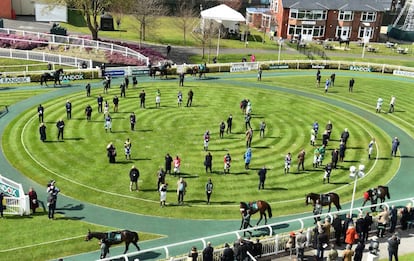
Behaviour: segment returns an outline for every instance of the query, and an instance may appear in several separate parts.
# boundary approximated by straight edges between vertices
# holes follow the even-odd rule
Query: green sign
[[[13,187],[8,184],[2,183],[1,181],[0,186],[0,191],[7,195],[8,196],[18,197],[17,198],[20,196],[19,191],[19,189]]]
[[[148,75],[149,73],[149,69],[132,69],[131,71],[131,75],[133,76],[137,76]]]

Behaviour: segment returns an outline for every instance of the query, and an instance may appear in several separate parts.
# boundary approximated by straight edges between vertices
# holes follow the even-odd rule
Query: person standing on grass
[[[156,95],[155,102],[155,104],[156,108],[160,108],[161,94],[160,90],[158,88],[155,95]]]
[[[250,125],[251,117],[251,116],[248,112],[245,116],[245,128],[247,131],[250,127],[251,129],[251,123]]]
[[[231,161],[232,161],[231,157],[229,153],[227,153],[224,157],[224,174],[230,174]]]
[[[232,114],[230,114],[227,119],[227,128],[226,132],[227,134],[231,133],[232,126],[232,122],[233,118],[232,119]]]
[[[129,78],[127,74],[124,79],[124,85],[126,89],[128,89],[129,83]]]
[[[103,111],[104,115],[104,120],[106,116],[107,115],[109,114],[109,104],[107,100],[105,100],[104,105],[104,113]]]
[[[177,103],[178,107],[181,107],[182,106],[183,96],[181,91],[178,91],[177,98]]]
[[[339,152],[337,148],[336,148],[332,151],[331,155],[332,157],[332,161],[331,159],[333,169],[336,169],[337,168],[337,164],[339,157]]]
[[[321,77],[321,73],[320,69],[318,69],[316,75],[316,86],[319,87],[320,87]]]
[[[313,124],[312,128],[313,128],[315,134],[315,138],[316,138],[318,134],[319,126],[318,121],[315,121]]]
[[[130,115],[130,125],[131,131],[134,131],[135,126],[136,122],[136,116],[134,112],[133,111]]]
[[[60,119],[56,124],[56,126],[58,130],[58,136],[57,138],[59,141],[60,137],[63,141],[64,137],[64,130],[65,124],[63,120],[64,119]]]
[[[166,202],[167,192],[168,183],[164,183],[159,187],[160,199],[160,205],[161,207],[165,207],[166,206]]]
[[[342,141],[341,140],[339,147],[339,161],[341,162],[345,161],[344,160],[346,149],[346,144]]]
[[[264,187],[264,186],[266,178],[267,170],[265,166],[264,166],[258,171],[259,181],[258,190],[262,189],[263,191]]]
[[[316,138],[315,131],[312,127],[311,131],[310,140],[310,145],[315,146],[315,140]]]
[[[375,140],[376,139],[372,138],[368,146],[368,159],[371,159],[371,156],[374,148]]]
[[[187,95],[188,95],[186,107],[191,107],[192,105],[192,104],[194,93],[192,90],[193,89],[190,89]]]
[[[207,183],[205,187],[207,200],[207,204],[210,204],[210,199],[212,194],[213,188],[213,184],[211,180],[211,178],[209,178]]]
[[[302,167],[303,172],[305,170],[304,167],[305,154],[306,154],[304,149],[303,149],[299,152],[298,157],[298,166],[297,170],[298,172],[300,171],[300,167]]]
[[[204,162],[206,173],[207,173],[209,169],[210,173],[212,173],[212,156],[210,152],[208,152],[205,157],[205,161]]]
[[[44,108],[40,103],[37,109],[38,114],[39,122],[40,123],[44,122]]]
[[[179,75],[179,86],[184,86],[184,82],[185,76],[184,72],[181,72]]]
[[[90,83],[87,83],[86,87],[85,85],[86,92],[86,96],[89,97],[91,96],[91,87]]]
[[[383,101],[383,99],[379,97],[377,100],[376,109],[376,113],[381,113],[381,109]]]
[[[204,134],[203,136],[204,144],[204,151],[208,151],[208,147],[210,138],[210,134],[208,129]]]
[[[104,123],[105,127],[104,125],[105,129],[105,132],[107,132],[109,128],[110,133],[111,131],[112,133],[112,119],[110,115],[109,116],[109,112],[105,117],[105,125]]]
[[[106,149],[107,151],[107,155],[109,159],[109,163],[115,163],[116,161],[116,149],[112,142],[111,142],[107,145]]]
[[[324,89],[325,94],[328,93],[328,90],[330,86],[330,80],[328,79],[326,79],[325,86],[325,91]]]
[[[102,96],[100,94],[97,99],[98,109],[98,113],[102,113],[103,111],[103,102],[104,100]]]
[[[257,80],[260,81],[261,81],[262,77],[262,70],[260,66],[258,70]]]
[[[67,115],[67,119],[71,119],[72,105],[70,101],[71,100],[67,100],[66,104],[65,105]]]
[[[171,167],[173,160],[173,159],[168,152],[165,157],[165,173],[171,174]]]
[[[132,144],[129,138],[128,137],[124,144],[125,155],[125,159],[127,159],[131,160],[131,150]]]
[[[125,99],[126,95],[126,88],[127,88],[125,84],[126,83],[121,83],[120,86],[120,97],[124,97]]]
[[[35,214],[36,210],[39,206],[38,197],[36,192],[31,186],[30,188],[28,194],[30,202],[30,209],[32,210],[32,214]]]
[[[91,119],[92,111],[92,107],[88,104],[86,108],[85,107],[85,112],[86,118],[89,122]]]
[[[226,126],[223,120],[220,124],[219,129],[219,137],[222,138],[224,137],[224,133]]]
[[[146,94],[144,90],[143,89],[139,95],[140,101],[140,108],[145,108],[145,98]]]
[[[40,139],[43,142],[45,142],[46,138],[46,127],[44,123],[42,122],[40,125],[39,129]]]
[[[160,189],[160,186],[165,183],[165,178],[166,174],[162,167],[160,167],[157,173],[157,180],[158,178],[157,185],[157,191],[161,190]]]
[[[253,130],[251,127],[246,131],[245,136],[246,134],[246,148],[250,148],[251,146],[253,135]]]
[[[248,148],[247,149],[244,155],[245,167],[246,170],[250,169],[249,168],[250,163],[252,155],[252,152],[250,147]]]
[[[396,157],[396,156],[400,142],[397,137],[395,137],[392,142],[392,147],[391,156]]]
[[[113,99],[114,108],[114,112],[118,112],[119,98],[115,95]]]
[[[182,177],[178,180],[177,185],[178,204],[181,205],[182,205],[184,200],[184,196],[186,192],[187,184],[185,180]]]
[[[264,138],[266,125],[265,121],[262,121],[259,127],[260,129],[260,138]]]
[[[291,154],[289,151],[285,157],[285,161],[284,174],[285,174],[289,173],[290,169],[291,161]]]
[[[395,102],[396,98],[397,97],[393,96],[391,98],[389,111],[387,112],[392,113],[393,113],[395,108]]]
[[[134,191],[139,191],[138,186],[138,181],[140,174],[139,170],[137,169],[135,165],[133,165],[130,170],[129,173],[130,181],[130,185],[129,187],[131,192]]]
[[[355,82],[354,78],[351,78],[349,82],[349,92],[353,92],[353,89]]]
[[[334,87],[335,79],[336,75],[334,72],[332,75],[331,73],[330,80],[330,86]]]
[[[173,161],[174,167],[174,177],[176,174],[180,175],[181,160],[177,154],[176,157]]]

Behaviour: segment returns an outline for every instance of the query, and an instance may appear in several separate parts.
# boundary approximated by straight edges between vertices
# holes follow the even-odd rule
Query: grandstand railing
[[[146,259],[144,255],[158,256],[156,259],[172,260],[177,261],[186,261],[188,251],[192,246],[196,246],[199,251],[199,256],[198,260],[202,260],[201,251],[207,246],[207,242],[212,242],[215,247],[213,260],[219,260],[224,249],[223,245],[227,242],[233,242],[242,238],[243,232],[257,230],[262,231],[260,242],[262,245],[262,257],[265,256],[275,255],[283,253],[287,253],[286,244],[290,235],[286,232],[277,233],[277,227],[289,225],[290,231],[302,229],[306,232],[307,241],[306,246],[310,246],[313,239],[312,227],[305,227],[305,224],[313,224],[314,217],[329,218],[331,223],[335,214],[341,215],[350,213],[349,209],[339,211],[327,213],[316,216],[311,214],[306,217],[284,221],[242,230],[238,230],[206,237],[186,241],[148,249],[126,254],[109,257],[101,260],[125,260]],[[378,207],[385,206],[389,208],[391,204],[397,207],[403,207],[410,203],[414,206],[414,198],[407,198],[403,199],[372,205],[367,205],[363,207],[353,208],[353,215],[357,216],[373,206]],[[374,217],[374,223],[371,227],[370,233],[377,230],[377,222]],[[333,229],[332,229],[330,238],[334,238]]]
[[[0,28],[0,34],[8,34],[21,35],[25,37],[31,37],[36,38],[31,40],[23,39],[13,39],[7,38],[8,40],[21,41],[36,42],[37,38],[41,44],[46,42],[40,40],[46,40],[48,44],[52,44],[72,46],[80,47],[85,48],[90,48],[98,50],[108,51],[112,54],[113,53],[119,53],[125,56],[134,58],[140,61],[146,65],[149,63],[149,58],[136,51],[129,48],[111,43],[87,39],[75,36],[67,36],[57,35],[45,33],[26,31],[6,28]]]
[[[59,64],[74,67],[81,68],[82,64],[86,64],[88,68],[92,68],[93,64],[92,59],[86,59],[80,58],[61,55],[44,52],[40,52],[27,50],[23,50],[4,48],[0,48],[0,57],[3,57],[13,59],[31,60],[36,61],[41,61],[47,63]]]

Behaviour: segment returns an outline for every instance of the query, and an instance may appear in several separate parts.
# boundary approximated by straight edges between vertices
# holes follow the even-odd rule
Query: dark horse
[[[50,80],[54,80],[54,88],[57,84],[61,86],[60,75],[63,74],[63,68],[61,68],[52,73],[46,72],[45,73],[41,75],[40,82],[41,85],[43,85],[43,83],[47,86],[48,86],[47,81]]]
[[[324,194],[322,194],[310,193],[306,195],[306,205],[310,204],[312,200],[313,207],[314,206],[315,206],[317,200],[319,200],[321,206],[329,206],[328,211],[329,213],[331,209],[331,204],[333,203],[338,211],[341,209],[339,195],[335,193],[331,192],[330,193]]]
[[[380,199],[380,203],[384,203],[386,198],[390,199],[390,197],[389,188],[386,186],[382,186],[380,185],[376,188],[374,188],[370,189],[364,193],[364,201],[362,205],[363,207],[367,201],[371,201],[371,204],[377,204],[377,200],[378,198]]]
[[[343,42],[345,45],[345,47],[349,48],[350,41],[349,38],[345,39],[343,39],[340,37],[339,37],[335,39],[339,42],[340,48]]]
[[[127,230],[118,231],[106,232],[91,232],[89,229],[85,239],[87,242],[93,238],[96,238],[100,240],[105,239],[106,239],[108,246],[125,242],[125,248],[124,255],[128,250],[130,242],[131,243],[136,247],[139,252],[140,248],[137,243],[139,241],[139,237],[137,233],[133,231]]]
[[[160,75],[160,77],[161,79],[164,75],[167,80],[168,70],[168,69],[172,67],[171,63],[169,62],[165,62],[163,63],[162,63],[158,66],[151,66],[149,71],[150,77],[155,78],[155,77],[158,71]]]
[[[262,200],[257,200],[259,201],[246,203],[247,202],[240,202],[240,211],[242,215],[243,216],[247,210],[250,210],[250,214],[252,215],[258,212],[260,212],[260,218],[257,223],[256,225],[258,225],[263,218],[264,216],[265,220],[265,224],[267,224],[267,217],[265,212],[267,209],[269,218],[273,217],[272,216],[272,212],[271,207],[267,202]]]

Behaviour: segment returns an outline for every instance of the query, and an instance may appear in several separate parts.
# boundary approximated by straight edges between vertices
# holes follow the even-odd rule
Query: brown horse
[[[118,231],[106,232],[92,232],[88,229],[88,233],[86,236],[85,241],[88,241],[92,239],[92,238],[96,238],[100,240],[105,239],[107,242],[108,246],[125,242],[125,249],[124,254],[128,251],[129,247],[130,242],[131,243],[136,247],[139,252],[140,248],[137,243],[139,241],[139,237],[137,233],[133,231],[127,230]]]
[[[310,204],[312,200],[313,207],[318,199],[321,205],[322,206],[329,206],[328,211],[329,213],[331,209],[331,204],[333,203],[338,211],[341,209],[339,195],[335,193],[331,192],[330,193],[324,194],[322,194],[310,193],[306,195],[306,205]]]
[[[247,202],[240,202],[240,211],[242,216],[244,216],[245,212],[250,209],[250,214],[252,215],[258,212],[260,212],[260,218],[257,223],[256,225],[258,225],[263,218],[264,216],[265,220],[265,224],[267,224],[267,220],[266,211],[267,210],[269,218],[273,217],[272,216],[272,212],[271,207],[267,202],[262,200],[257,200],[259,201],[246,203]]]
[[[378,198],[380,199],[380,203],[384,203],[386,198],[390,199],[390,197],[389,188],[386,186],[382,186],[380,185],[376,188],[374,188],[370,189],[364,193],[364,201],[362,205],[363,207],[367,201],[371,201],[371,204],[376,204]]]

